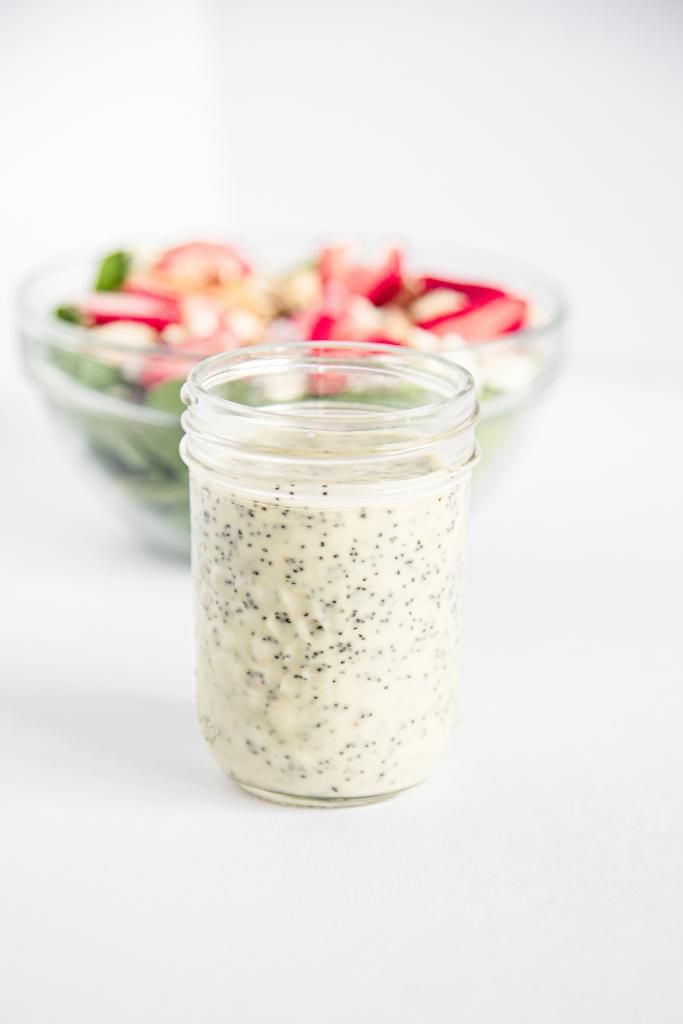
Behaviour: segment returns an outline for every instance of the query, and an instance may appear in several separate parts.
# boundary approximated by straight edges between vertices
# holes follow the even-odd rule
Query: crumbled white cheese
[[[91,335],[109,342],[131,345],[143,348],[153,344],[158,341],[158,334],[152,327],[146,324],[133,321],[120,320],[95,326],[89,329]]]
[[[412,303],[411,312],[415,320],[419,322],[430,320],[437,317],[460,310],[468,301],[462,293],[444,288],[437,288],[421,296]]]
[[[491,353],[482,362],[482,371],[483,383],[492,390],[504,393],[525,390],[533,383],[537,375],[537,368],[534,360],[530,355],[519,352],[510,351],[506,352]]]
[[[408,344],[413,348],[426,352],[439,352],[441,348],[440,339],[434,333],[415,327],[410,330],[408,338]]]
[[[306,388],[307,378],[304,373],[293,371],[288,373],[280,373],[263,377],[261,383],[264,397],[272,402],[282,403],[300,399]]]

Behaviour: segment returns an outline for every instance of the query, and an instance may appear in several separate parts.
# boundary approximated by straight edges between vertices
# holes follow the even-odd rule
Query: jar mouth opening
[[[409,487],[409,481],[422,477],[436,478],[468,467],[476,450],[474,431],[478,411],[474,381],[467,369],[432,354],[383,343],[334,340],[273,343],[239,349],[207,359],[193,369],[180,394],[188,406],[181,419],[186,434],[180,451],[189,464],[235,475],[235,466],[240,465],[239,473],[268,479],[285,464],[291,480],[309,473],[311,466],[326,466],[340,487],[351,482],[393,479],[398,487]]]
[[[188,432],[195,413],[199,425],[210,418],[214,428],[224,418],[247,420],[275,429],[279,426],[321,433],[384,431],[432,418],[448,419],[450,427],[470,421],[476,409],[474,381],[468,370],[440,356],[382,342],[334,341],[275,342],[237,349],[205,359],[193,368],[180,394],[188,407],[185,415]]]

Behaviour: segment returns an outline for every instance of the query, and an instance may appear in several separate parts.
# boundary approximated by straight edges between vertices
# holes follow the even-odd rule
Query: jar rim
[[[207,358],[193,367],[181,391],[181,396],[188,407],[183,415],[185,428],[202,427],[188,414],[202,406],[218,417],[233,416],[275,428],[279,425],[323,433],[343,431],[353,432],[392,429],[439,414],[447,414],[451,427],[468,422],[476,412],[475,385],[471,373],[459,364],[435,354],[381,342],[337,341],[302,341],[272,342],[241,348]],[[435,400],[399,408],[330,408],[331,404],[320,403],[317,407],[323,413],[315,418],[310,408],[277,403],[271,406],[249,405],[216,393],[215,388],[244,378],[244,370],[256,373],[292,372],[300,369],[314,374],[323,364],[335,373],[351,370],[389,372],[408,381],[432,385]]]
[[[479,457],[474,432],[478,414],[474,381],[468,370],[438,356],[384,343],[298,341],[259,345],[219,354],[195,366],[180,393],[187,406],[181,420],[185,433],[180,452],[187,463],[213,475],[227,474],[233,487],[244,487],[247,478],[253,481],[245,489],[262,493],[281,472],[290,480],[316,479],[323,465],[338,494],[363,484],[378,483],[385,492],[409,494],[419,487],[446,487],[454,476],[470,470]],[[297,390],[288,401],[252,405],[234,401],[220,393],[226,384],[240,380],[261,396],[256,380],[260,371],[265,377],[282,372],[284,381],[294,376]],[[346,389],[339,403],[310,388],[310,373],[318,368],[333,376],[340,373]],[[401,401],[401,407],[388,409],[381,404],[388,394]],[[365,387],[374,372],[374,390]],[[327,504],[327,491],[319,497]],[[414,400],[425,394],[429,400]]]

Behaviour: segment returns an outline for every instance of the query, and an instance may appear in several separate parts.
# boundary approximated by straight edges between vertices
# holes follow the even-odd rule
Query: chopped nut
[[[227,320],[229,327],[240,341],[249,344],[257,342],[263,337],[264,331],[264,324],[262,320],[252,312],[246,309],[236,309],[228,315]]]
[[[275,293],[283,308],[292,311],[298,311],[318,304],[321,299],[321,291],[320,278],[317,269],[311,267],[307,267],[295,271],[277,280],[274,287]]]
[[[356,330],[363,334],[370,336],[377,334],[380,329],[381,317],[380,311],[367,299],[360,296],[355,296],[350,304],[350,313],[353,324]]]
[[[380,336],[400,342],[406,342],[411,335],[411,321],[404,311],[396,308],[388,308],[381,311],[381,319]]]

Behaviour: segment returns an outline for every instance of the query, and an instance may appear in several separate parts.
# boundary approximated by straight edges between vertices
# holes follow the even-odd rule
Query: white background
[[[683,602],[681,439],[683,435],[683,344],[680,309],[683,154],[683,5],[672,2],[350,2],[343,5],[264,2],[37,2],[1,6],[0,94],[3,100],[0,276],[7,343],[1,350],[3,451],[0,711],[0,1018],[4,1023],[235,1020],[246,1024],[395,1021],[476,1024],[676,1024],[683,1018],[682,665],[678,640]],[[19,373],[9,330],[10,285],[31,263],[61,251],[215,223],[245,227],[365,227],[473,244],[520,256],[557,275],[575,300],[574,356],[561,385],[538,412],[518,461],[473,516],[462,727],[447,763],[428,786],[387,805],[334,814],[289,812],[246,799],[221,779],[202,747],[193,719],[188,571],[143,555],[72,464]]]
[[[70,249],[214,224],[262,227],[361,227],[383,232],[400,231],[491,249],[525,258],[559,277],[575,300],[576,351],[592,358],[683,369],[683,332],[680,313],[683,137],[683,5],[673,0],[470,0],[348,0],[344,3],[265,0],[158,0],[85,3],[77,0],[5,0],[2,10],[0,89],[4,106],[1,275],[10,282],[35,260]]]

